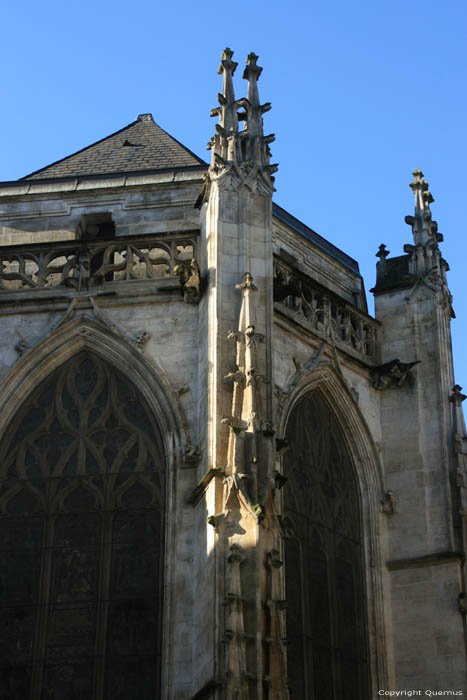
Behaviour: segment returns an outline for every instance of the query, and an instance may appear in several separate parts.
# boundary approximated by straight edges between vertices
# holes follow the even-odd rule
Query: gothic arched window
[[[94,354],[82,352],[63,364],[38,386],[12,421],[0,444],[0,698],[11,700],[125,700],[156,697],[160,681],[162,582],[164,540],[164,499],[165,459],[160,431],[143,396],[122,373]]]
[[[362,539],[359,495],[352,461],[337,422],[320,392],[316,390],[305,395],[292,410],[286,434],[291,446],[284,458],[284,474],[289,478],[284,491],[284,516],[288,535],[285,541],[288,659],[288,675],[291,700],[369,700],[368,651],[362,563]]]

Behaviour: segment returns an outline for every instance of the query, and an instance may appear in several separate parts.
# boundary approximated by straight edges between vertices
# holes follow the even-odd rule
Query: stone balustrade
[[[131,281],[158,280],[170,279],[180,275],[180,267],[186,267],[196,255],[196,232],[159,235],[147,235],[136,237],[114,238],[109,240],[91,241],[79,240],[4,247],[0,248],[0,296],[6,293],[68,287],[81,290],[114,282],[127,283]]]
[[[368,315],[322,287],[311,279],[285,264],[275,261],[274,268],[274,294],[275,308],[316,335],[333,343],[363,360],[376,362],[376,337],[379,323]]]

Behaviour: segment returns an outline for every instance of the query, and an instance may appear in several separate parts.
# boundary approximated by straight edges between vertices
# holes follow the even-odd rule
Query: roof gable
[[[206,163],[181,144],[155,123],[151,114],[141,114],[136,120],[122,129],[91,145],[69,156],[21,178],[22,179],[44,179],[142,171],[205,166]]]

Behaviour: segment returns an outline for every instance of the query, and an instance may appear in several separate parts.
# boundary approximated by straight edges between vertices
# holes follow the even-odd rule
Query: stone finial
[[[434,198],[428,189],[428,185],[427,181],[423,179],[423,173],[419,168],[412,172],[414,179],[409,185],[415,196],[415,216],[407,216],[405,220],[407,224],[411,225],[414,231],[414,237],[416,246],[420,242],[425,243],[424,237],[432,238],[435,232],[433,230],[435,222],[431,222],[431,217],[430,204],[434,202]]]
[[[423,173],[419,168],[413,171],[414,180],[410,183],[410,187],[415,195],[415,215],[425,215],[430,212],[429,205],[435,201],[428,189],[429,186],[426,180],[423,179]]]
[[[381,263],[384,263],[387,257],[390,253],[390,251],[386,249],[386,245],[384,244],[380,244],[378,251],[375,256],[379,258]]]

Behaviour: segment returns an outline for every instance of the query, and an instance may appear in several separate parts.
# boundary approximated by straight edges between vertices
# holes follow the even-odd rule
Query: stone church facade
[[[271,106],[259,102],[257,57],[250,53],[246,63],[247,99],[234,98],[232,51],[224,50],[219,71],[223,78],[209,165],[168,135],[146,114],[113,135],[17,181],[0,183],[0,550],[0,699],[5,700],[221,700],[371,700],[383,690],[423,689],[466,691],[465,541],[467,504],[466,437],[462,409],[463,393],[454,381],[450,329],[453,312],[437,226],[431,215],[432,196],[420,170],[413,173],[414,213],[406,218],[413,234],[402,255],[393,258],[382,244],[378,256],[374,319],[369,313],[357,262],[272,202],[274,182],[269,146],[275,136],[263,134],[263,115]]]

